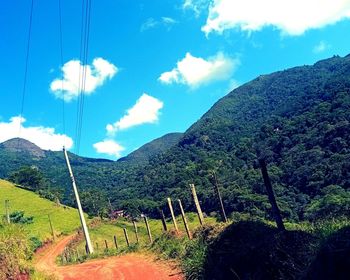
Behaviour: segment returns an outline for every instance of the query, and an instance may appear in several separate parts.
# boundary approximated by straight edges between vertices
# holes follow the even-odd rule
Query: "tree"
[[[305,216],[309,219],[318,219],[328,217],[334,217],[339,216],[348,215],[350,208],[350,191],[344,190],[341,186],[335,185],[331,185],[322,189],[322,195],[313,200],[306,208],[305,212]]]
[[[45,181],[44,177],[40,170],[36,167],[32,166],[24,166],[19,169],[19,170],[14,172],[10,175],[9,180],[14,183],[22,186],[32,190],[36,191],[42,188],[48,184]]]

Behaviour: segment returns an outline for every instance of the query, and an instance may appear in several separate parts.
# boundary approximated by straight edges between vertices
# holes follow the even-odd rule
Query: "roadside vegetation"
[[[34,192],[17,187],[6,181],[0,179],[0,200],[2,207],[0,207],[0,280],[11,279],[18,279],[18,277],[24,277],[23,279],[29,275],[32,280],[51,279],[48,276],[35,272],[32,266],[32,258],[35,250],[47,242],[51,242],[52,236],[48,215],[50,216],[56,238],[60,235],[73,233],[80,225],[78,214],[76,209],[64,206],[40,197]],[[9,201],[8,207],[10,224],[7,223],[6,213],[5,200]]]

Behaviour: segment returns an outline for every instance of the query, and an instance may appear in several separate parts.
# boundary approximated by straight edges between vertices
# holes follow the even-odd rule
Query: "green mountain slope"
[[[23,225],[29,236],[33,236],[38,237],[41,241],[52,238],[49,222],[48,215],[50,215],[54,229],[55,234],[67,233],[71,233],[80,226],[80,222],[77,210],[66,206],[60,205],[48,200],[42,198],[33,192],[16,187],[12,184],[4,180],[0,180],[0,200],[3,206],[5,200],[9,200],[9,205],[10,213],[17,211],[24,211],[24,217],[31,216],[33,217],[33,223]],[[5,215],[5,208],[1,206],[0,211],[1,218]]]
[[[177,144],[183,135],[183,133],[169,133],[148,143],[131,153],[127,156],[120,159],[118,160],[120,161],[137,162],[148,162],[149,159],[160,154],[168,151],[169,149]]]
[[[217,209],[215,198],[207,171],[216,170],[223,189],[224,202],[228,211],[238,211],[263,216],[269,211],[269,205],[256,161],[258,152],[265,157],[270,164],[269,168],[276,192],[285,217],[293,219],[301,219],[312,216],[311,209],[320,210],[322,203],[328,204],[320,200],[334,187],[340,195],[347,197],[350,184],[349,162],[350,152],[349,130],[350,112],[350,56],[344,58],[334,57],[317,63],[311,66],[297,67],[268,75],[263,75],[233,91],[219,101],[196,123],[185,133],[181,141],[167,153],[152,160],[150,164],[137,174],[137,180],[125,178],[128,191],[121,194],[154,199],[161,202],[168,194],[180,197],[189,202],[188,183],[193,182],[198,185],[199,192],[205,211],[209,212]]]

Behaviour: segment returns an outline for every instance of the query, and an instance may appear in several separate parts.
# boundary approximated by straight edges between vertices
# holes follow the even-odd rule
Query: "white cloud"
[[[81,87],[82,74],[86,70],[85,90],[85,94],[88,95],[92,94],[96,89],[97,87],[102,86],[105,81],[112,78],[118,71],[117,67],[103,58],[95,58],[92,63],[92,65],[82,65],[79,60],[71,60],[64,64],[62,68],[63,76],[63,80],[58,78],[51,82],[50,88],[57,98],[63,99],[68,102],[72,100],[77,98],[79,94],[79,86]]]
[[[313,53],[318,54],[323,52],[330,48],[330,45],[324,41],[320,41],[315,47],[314,45],[313,52]]]
[[[342,19],[350,17],[350,1],[348,0],[260,0],[213,0],[209,8],[209,13],[206,24],[201,28],[207,35],[211,32],[216,32],[221,33],[228,29],[238,28],[244,31],[257,31],[267,26],[272,26],[282,31],[282,33],[290,35],[302,35],[306,30],[324,27],[325,25],[332,24]]]
[[[45,127],[41,126],[25,127],[23,125],[26,120],[18,116],[11,118],[9,122],[0,122],[0,132],[1,130],[0,138],[0,142],[4,142],[4,141],[21,136],[20,137],[29,141],[35,144],[41,148],[45,150],[49,150],[56,151],[62,150],[64,144],[67,149],[70,149],[73,145],[73,140],[66,135],[56,133],[54,128]]]
[[[157,20],[151,17],[152,18],[148,18],[141,26],[140,31],[143,32],[150,29],[155,28],[159,26],[164,26],[169,31],[173,25],[177,23],[178,22],[174,19],[170,17],[161,17],[161,19]]]
[[[192,10],[197,18],[198,17],[199,17],[202,12],[208,8],[210,1],[208,0],[184,0],[182,7],[185,10]]]
[[[177,23],[177,21],[172,18],[168,17],[162,17],[162,22],[166,25],[171,25]]]
[[[121,157],[121,152],[125,150],[125,148],[113,140],[111,139],[106,139],[102,141],[94,144],[93,145],[97,153],[108,154],[106,155],[114,156],[117,158]]]
[[[239,63],[239,59],[235,59],[225,56],[222,52],[218,52],[215,56],[209,57],[208,59],[204,59],[199,57],[195,57],[188,53],[186,55],[182,60],[177,62],[177,66],[170,71],[162,73],[158,79],[161,83],[167,84],[178,83],[187,85],[193,88],[219,80],[224,80],[230,78],[234,70]]]
[[[127,110],[126,114],[113,124],[109,124],[106,126],[107,134],[107,138],[100,142],[94,144],[93,146],[97,153],[101,153],[110,155],[118,158],[121,156],[121,152],[126,149],[118,143],[112,139],[117,131],[123,130],[131,127],[147,123],[153,123],[157,122],[159,118],[160,110],[163,106],[163,102],[145,93],[136,101],[134,106]]]
[[[142,31],[140,32],[143,32],[149,29],[151,29],[155,27],[160,23],[153,18],[148,18],[141,26],[140,30]]]
[[[136,101],[136,104],[132,108],[128,109],[125,115],[118,121],[113,124],[108,124],[106,127],[108,134],[114,134],[116,131],[126,129],[135,126],[147,123],[154,123],[158,121],[159,117],[160,110],[163,106],[163,102],[145,93]]]

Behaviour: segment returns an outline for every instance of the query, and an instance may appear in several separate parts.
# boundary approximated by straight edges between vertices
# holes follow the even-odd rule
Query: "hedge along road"
[[[55,275],[59,279],[67,280],[90,279],[98,280],[101,279],[107,280],[112,279],[135,280],[139,279],[146,280],[183,280],[183,277],[179,271],[179,270],[164,262],[155,261],[152,257],[134,253],[121,256],[111,257],[103,259],[88,261],[84,263],[64,266],[58,266],[55,262],[57,256],[61,254],[66,246],[75,235],[71,235],[66,237],[37,253],[35,259],[35,268],[39,271],[49,274]]]

